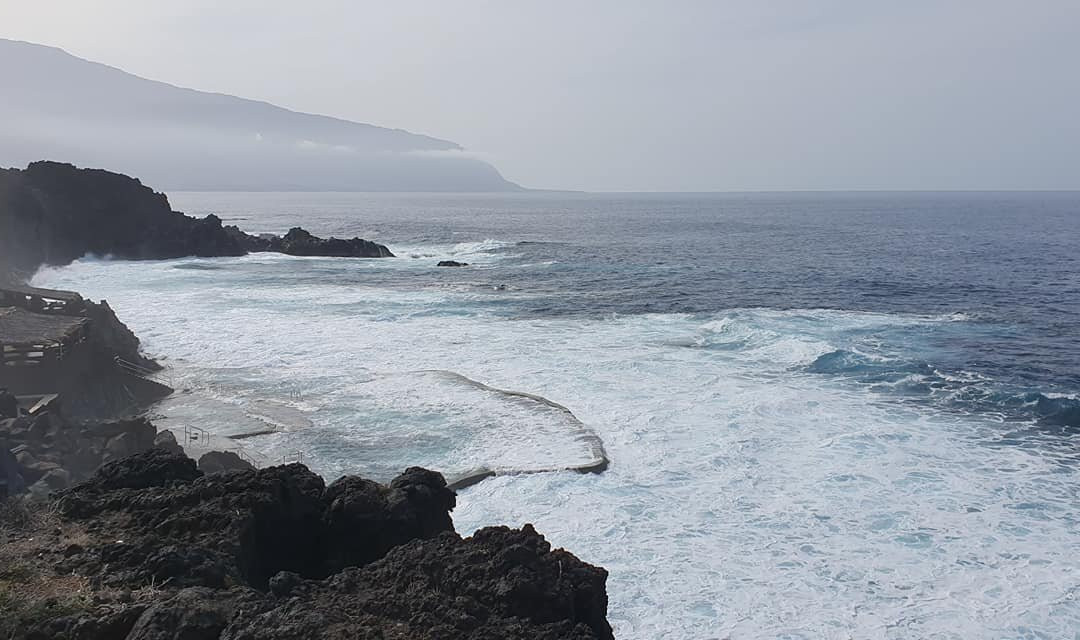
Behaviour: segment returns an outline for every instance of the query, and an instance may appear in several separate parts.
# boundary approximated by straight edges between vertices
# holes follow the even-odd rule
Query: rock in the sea
[[[242,458],[237,453],[230,451],[212,451],[206,453],[199,458],[198,463],[198,469],[205,474],[220,473],[228,471],[241,470],[249,471],[255,469],[254,465]]]
[[[469,263],[455,261],[453,260],[445,260],[437,263],[437,267],[460,267],[469,266]]]
[[[314,236],[302,228],[294,227],[280,241],[278,251],[289,255],[300,256],[353,257],[394,257],[386,246],[358,238],[353,238],[348,240],[335,238],[324,239]]]
[[[321,257],[356,257],[371,258],[394,257],[393,253],[384,245],[354,237],[348,240],[335,238],[326,239],[318,237],[299,227],[292,228],[284,237],[271,234],[262,234],[254,235],[245,233],[235,226],[226,226],[226,230],[247,252],[275,252],[298,256]]]

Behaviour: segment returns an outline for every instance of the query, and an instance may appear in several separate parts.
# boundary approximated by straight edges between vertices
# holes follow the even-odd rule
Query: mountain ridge
[[[468,155],[458,143],[423,134],[289,109],[265,101],[203,91],[141,77],[112,66],[86,60],[55,47],[0,38],[0,84],[6,95],[0,106],[0,165],[21,166],[45,158],[87,166],[101,166],[142,177],[167,189],[220,190],[467,191],[510,191],[522,188],[504,178],[492,165]]]

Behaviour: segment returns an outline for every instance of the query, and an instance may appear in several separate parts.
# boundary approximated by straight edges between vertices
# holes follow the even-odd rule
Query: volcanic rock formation
[[[245,255],[249,250],[278,251],[300,255],[325,255],[345,257],[386,257],[394,255],[384,246],[361,240],[321,240],[299,229],[292,240],[281,238],[276,241],[248,235],[233,227],[226,229],[215,214],[197,219],[172,210],[166,196],[145,186],[138,179],[102,170],[77,168],[71,165],[52,162],[33,162],[25,169],[0,169],[0,263],[0,272],[28,275],[42,265],[64,265],[88,254],[129,259],[165,259],[189,256],[210,257]]]
[[[0,551],[0,562],[31,562],[29,569],[52,580],[82,580],[83,598],[68,596],[51,607],[22,602],[0,621],[0,635],[20,638],[268,640],[314,638],[612,639],[607,619],[606,572],[548,544],[531,526],[483,528],[468,539],[455,534],[449,514],[456,497],[438,473],[412,467],[387,486],[348,476],[328,486],[301,464],[204,476],[190,459],[157,449],[106,465],[86,483],[60,494],[50,515],[14,531]],[[49,592],[49,584],[38,584],[35,593]]]

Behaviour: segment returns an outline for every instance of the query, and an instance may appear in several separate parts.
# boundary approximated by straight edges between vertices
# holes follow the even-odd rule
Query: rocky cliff
[[[466,539],[456,533],[449,515],[456,498],[439,473],[412,467],[387,486],[350,476],[328,485],[301,465],[203,475],[190,459],[157,449],[106,465],[86,483],[57,495],[51,509],[9,520],[0,549],[0,636],[17,638],[241,640],[321,638],[444,639],[612,639],[607,619],[606,572],[552,547],[531,527],[482,529]]]
[[[165,195],[154,191],[134,178],[98,169],[80,169],[72,165],[53,162],[33,162],[25,169],[0,169],[0,273],[30,274],[41,265],[64,265],[87,254],[130,259],[164,259],[191,256],[211,257],[243,255],[250,250],[276,251],[298,255],[324,255],[350,257],[386,257],[394,255],[384,246],[361,240],[320,239],[304,232],[295,240],[253,237],[233,227],[225,228],[219,218],[213,215],[197,219],[172,210]]]

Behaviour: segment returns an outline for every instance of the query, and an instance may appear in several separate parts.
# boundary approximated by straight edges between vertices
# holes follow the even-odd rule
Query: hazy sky
[[[532,187],[602,190],[723,190],[869,188],[1080,188],[1080,0],[857,0],[609,1],[413,0],[365,2],[354,0],[93,0],[0,0],[0,36],[60,46],[77,55],[173,84],[266,100],[286,107],[425,133],[456,141],[488,158],[510,179]]]

